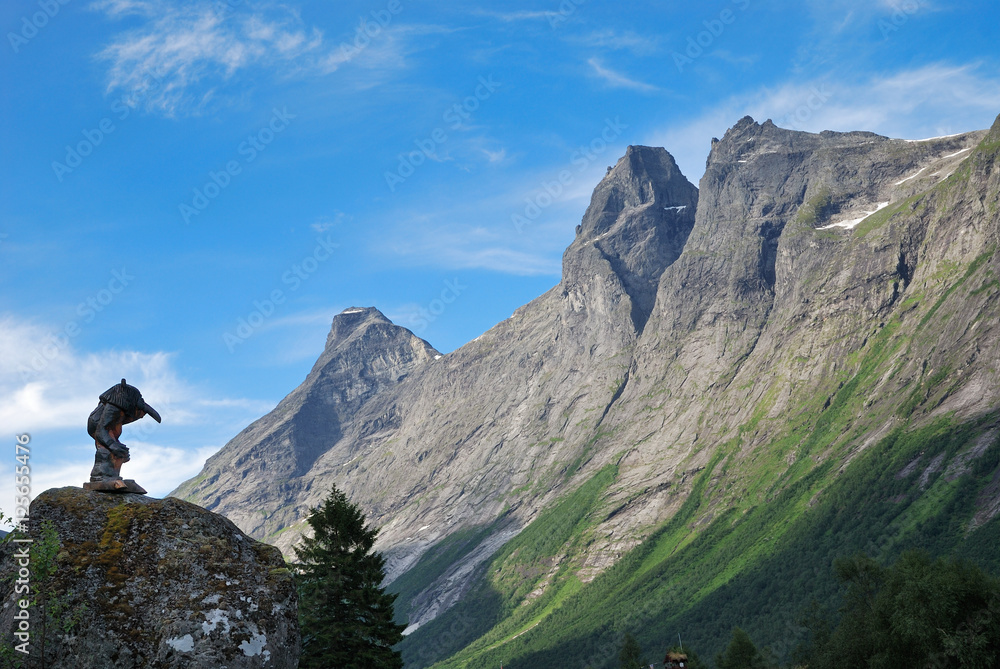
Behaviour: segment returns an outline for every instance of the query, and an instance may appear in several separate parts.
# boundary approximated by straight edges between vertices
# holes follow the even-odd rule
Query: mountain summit
[[[299,505],[300,485],[319,459],[335,444],[341,442],[355,415],[375,396],[404,379],[415,370],[441,357],[433,347],[404,328],[394,325],[378,309],[351,307],[334,317],[324,350],[303,383],[279,403],[274,410],[242,431],[221,451],[208,460],[201,475],[182,485],[174,495],[198,499],[207,508],[224,514],[252,534],[265,537],[303,519],[303,513],[310,507]]]
[[[699,192],[681,173],[672,156],[662,148],[629,146],[625,154],[597,186],[572,243],[563,256],[563,290],[568,293],[573,290],[582,300],[592,289],[591,279],[596,276],[614,276],[629,304],[633,327],[640,333],[653,307],[659,278],[663,271],[679,257],[693,225]]]

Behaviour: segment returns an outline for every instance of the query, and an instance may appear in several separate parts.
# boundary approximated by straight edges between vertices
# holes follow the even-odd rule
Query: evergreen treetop
[[[403,664],[400,654],[391,648],[402,640],[403,627],[393,621],[393,606],[396,596],[385,592],[381,585],[384,578],[384,556],[372,550],[378,534],[378,529],[367,526],[362,511],[349,501],[343,492],[334,487],[321,506],[313,509],[308,519],[314,535],[304,539],[296,549],[299,577],[299,613],[303,636],[303,647],[300,665],[303,669],[316,668],[401,669]]]

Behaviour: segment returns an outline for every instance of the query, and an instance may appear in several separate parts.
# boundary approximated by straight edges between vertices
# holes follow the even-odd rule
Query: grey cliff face
[[[600,421],[627,375],[631,352],[651,308],[660,274],[679,255],[694,222],[697,193],[664,149],[632,147],[598,186],[578,236],[564,256],[565,277],[560,284],[469,344],[442,357],[406,329],[392,325],[374,309],[336,315],[326,349],[307,379],[272,412],[246,429],[207,463],[203,473],[174,492],[226,515],[253,534],[288,551],[303,529],[306,510],[320,502],[332,481],[363,506],[371,522],[383,527],[378,546],[387,554],[390,579],[404,571],[433,543],[462,527],[486,525],[500,518],[500,537],[512,537],[546,501],[557,497],[574,474],[568,467]],[[503,542],[487,541],[488,550],[473,551],[473,563],[457,566],[463,577],[448,583],[442,598],[452,602],[484,560]],[[382,362],[375,374],[358,367],[369,357]],[[310,454],[284,465],[288,448]],[[438,597],[426,596],[428,612],[442,608]],[[372,392],[350,392],[357,383]]]
[[[574,573],[586,583],[679,509],[697,472],[723,447],[733,452],[725,479],[704,512],[755,492],[742,472],[784,434],[791,419],[821,408],[856,371],[878,337],[890,341],[852,427],[820,452],[801,452],[794,442],[775,458],[791,469],[858,452],[894,427],[898,402],[936,370],[948,369],[953,390],[928,415],[978,416],[1000,400],[997,371],[984,361],[1000,356],[1000,321],[986,291],[958,303],[944,301],[967,267],[991,256],[998,241],[996,149],[1000,128],[923,141],[896,140],[864,132],[814,134],[781,129],[746,117],[713,143],[699,190],[687,182],[666,150],[632,146],[600,183],[564,259],[562,282],[478,338],[440,359],[427,344],[372,310],[336,316],[326,350],[305,382],[271,412],[236,437],[175,493],[224,513],[249,532],[288,551],[302,531],[305,513],[336,482],[382,531],[377,547],[387,554],[390,581],[409,569],[428,548],[461,530],[492,527],[492,532],[413,599],[410,627],[418,628],[462,597],[483,561],[545,509],[610,463],[618,473],[602,497]],[[938,302],[939,327],[929,328],[924,316]],[[879,335],[896,316],[902,325]]]
[[[90,668],[143,669],[296,668],[300,646],[296,594],[292,578],[279,551],[248,537],[225,518],[178,499],[159,500],[136,494],[108,494],[67,487],[44,492],[31,503],[32,537],[38,541],[38,522],[51,521],[59,537],[59,549],[55,559],[54,590],[63,594],[61,624],[75,617],[78,625],[68,634],[50,624],[44,635],[47,664],[61,669]],[[15,623],[16,598],[10,593],[4,601],[0,622],[6,639]],[[32,609],[31,654],[37,658],[42,649],[41,611]],[[5,554],[2,568],[8,575],[17,561]],[[39,578],[39,564],[34,565],[33,578]]]
[[[961,211],[996,190],[995,177],[949,190],[945,181],[967,159],[974,160],[985,131],[920,142],[895,140],[868,133],[801,133],[745,118],[734,125],[712,148],[701,184],[698,217],[681,258],[662,273],[656,305],[635,354],[630,382],[608,419],[618,442],[633,445],[622,462],[621,489],[612,499],[627,502],[632,514],[657,523],[671,516],[677,501],[662,493],[631,497],[626,491],[641,484],[654,491],[682,479],[685,471],[704,465],[719,445],[738,442],[748,463],[775,439],[777,431],[818,397],[831,398],[856,369],[850,366],[910,296],[922,303],[940,298],[957,277],[941,277],[942,262],[968,263],[990,249],[997,222],[980,204],[977,211]],[[937,331],[894,361],[893,382],[882,387],[865,402],[872,415],[884,417],[864,427],[859,449],[892,428],[900,398],[936,357],[938,370],[945,364],[938,341],[948,342],[946,358],[961,354]],[[966,324],[985,310],[982,300],[971,300],[959,322]],[[909,319],[899,337],[911,336],[920,319]],[[977,401],[979,411],[996,404],[996,393]],[[793,449],[784,455],[790,468],[804,454]],[[963,204],[940,205],[943,192]],[[965,332],[967,355],[976,356],[969,335]],[[845,433],[839,445],[847,447],[856,436]],[[757,421],[757,430],[748,434],[740,428]],[[827,455],[809,454],[818,463]]]

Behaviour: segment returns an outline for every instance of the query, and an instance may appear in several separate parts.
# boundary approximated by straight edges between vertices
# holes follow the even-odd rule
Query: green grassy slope
[[[813,598],[830,605],[838,590],[831,568],[834,558],[863,550],[887,562],[908,548],[923,547],[935,554],[954,554],[973,559],[994,572],[1000,571],[1000,520],[968,532],[977,496],[1000,464],[1000,440],[995,439],[981,457],[970,461],[970,472],[953,479],[947,472],[959,453],[973,444],[998,417],[963,425],[944,419],[920,430],[896,430],[860,457],[821,494],[806,513],[799,513],[800,504],[812,497],[817,484],[832,474],[829,467],[819,467],[783,491],[774,501],[739,514],[734,508],[716,517],[708,527],[684,544],[693,531],[689,524],[705,501],[704,487],[714,468],[706,468],[683,509],[666,525],[590,585],[574,588],[568,578],[549,600],[554,606],[528,605],[511,617],[498,616],[499,624],[437,667],[504,667],[613,666],[621,636],[629,630],[654,658],[678,632],[704,656],[714,656],[737,624],[783,657],[804,632],[794,623]],[[478,618],[476,604],[456,609],[434,622],[440,630]],[[492,589],[478,602],[493,601],[495,612],[516,610],[517,593]],[[922,473],[943,453],[938,470],[929,474],[922,489]]]
[[[600,493],[615,475],[607,468],[531,525],[490,563],[471,596],[403,644],[409,666],[470,667],[508,667],[610,666],[623,632],[632,631],[653,657],[678,632],[710,658],[737,624],[783,657],[802,633],[793,622],[811,599],[832,603],[838,590],[831,569],[833,558],[863,550],[885,561],[916,545],[938,554],[956,554],[973,558],[999,572],[997,519],[972,531],[969,526],[978,493],[989,483],[1000,459],[998,443],[968,463],[969,472],[957,477],[946,473],[998,418],[990,417],[964,422],[950,415],[928,422],[930,414],[955,388],[949,369],[928,369],[909,395],[873,405],[870,397],[903,360],[926,355],[917,339],[928,331],[926,313],[905,305],[850,358],[842,373],[828,380],[830,394],[817,393],[785,417],[772,442],[748,457],[740,453],[743,435],[755,432],[766,407],[752,417],[736,441],[718,446],[708,466],[699,475],[684,505],[672,519],[595,581],[583,587],[573,574],[574,558],[585,545]],[[923,307],[936,319],[946,319],[959,304],[992,297],[976,293],[989,283],[985,255],[963,268],[953,268],[943,297]],[[865,437],[889,419],[898,426],[873,447],[850,459]],[[546,583],[542,597],[526,598],[527,593]],[[567,555],[559,565],[550,562],[554,555]],[[795,449],[797,458],[789,466],[786,456]]]
[[[617,474],[616,467],[608,466],[598,472],[576,490],[543,513],[499,551],[481,571],[479,579],[468,594],[445,615],[436,619],[403,642],[401,647],[408,666],[424,666],[461,650],[473,656],[503,644],[506,640],[531,628],[560,605],[567,596],[579,590],[580,583],[572,574],[575,564],[571,561],[557,562],[556,557],[567,552],[578,552],[587,539],[587,529],[593,522],[594,505]],[[410,572],[431,572],[449,547],[430,550]],[[410,582],[400,579],[389,589],[402,595],[396,611],[407,609]],[[540,597],[532,594],[543,585],[548,585]]]

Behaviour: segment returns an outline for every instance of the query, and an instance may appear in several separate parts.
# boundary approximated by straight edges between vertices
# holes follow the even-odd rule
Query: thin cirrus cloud
[[[1000,111],[1000,78],[974,63],[962,65],[937,63],[923,67],[876,75],[861,81],[851,81],[829,78],[792,82],[754,89],[731,97],[705,110],[692,120],[682,124],[663,127],[651,133],[646,140],[649,144],[666,147],[674,156],[686,176],[694,182],[701,177],[712,137],[720,137],[743,116],[750,114],[758,123],[770,119],[780,127],[811,132],[868,130],[892,137],[916,139],[981,129],[989,126]]]
[[[626,50],[638,57],[651,55],[659,51],[659,38],[642,36],[631,31],[618,31],[606,29],[577,37],[568,37],[567,41],[580,43],[588,47],[612,50]]]
[[[485,155],[489,163],[494,163],[501,162],[505,159],[507,154],[506,149],[502,148],[497,151],[493,151],[483,148],[482,151]]]
[[[203,106],[211,97],[214,85],[253,65],[291,69],[301,67],[303,61],[316,56],[324,44],[322,32],[304,25],[295,13],[280,9],[247,15],[233,13],[223,4],[178,4],[154,1],[113,0],[96,4],[94,8],[115,19],[136,14],[147,19],[145,24],[122,33],[98,54],[98,59],[108,64],[108,92],[121,92],[125,101],[171,115],[179,111]],[[207,90],[195,91],[197,84],[208,85]]]
[[[358,43],[349,38],[336,44],[327,39],[320,28],[305,25],[298,13],[282,5],[256,6],[237,12],[223,3],[178,4],[161,1],[108,0],[90,6],[113,19],[138,16],[146,20],[141,26],[123,31],[97,54],[98,60],[107,64],[108,94],[120,94],[128,104],[171,115],[196,113],[208,106],[220,91],[233,84],[237,74],[252,68],[281,76],[320,76],[330,74],[352,62],[367,72],[358,89],[378,84],[384,77],[372,76],[373,72],[391,73],[407,67],[406,57],[415,50],[414,39],[447,31],[440,26],[392,24],[378,27],[375,36]],[[363,17],[352,36],[365,30],[366,21]]]
[[[377,25],[374,34],[367,28],[373,23],[362,16],[353,30],[336,44],[328,40],[320,28],[305,25],[298,13],[282,4],[241,4],[237,11],[224,3],[173,3],[162,0],[107,0],[90,5],[110,18],[143,17],[145,24],[123,31],[97,54],[98,60],[108,64],[107,93],[121,95],[126,103],[170,116],[199,113],[231,86],[241,71],[269,72],[277,77],[330,75],[351,62],[366,74],[346,84],[353,89],[366,89],[384,82],[391,74],[407,68],[407,57],[420,47],[415,43],[420,37],[450,31],[439,25],[399,24]],[[365,34],[364,41],[349,37]]]
[[[104,12],[110,16],[117,18],[132,15],[150,15],[157,9],[154,0],[99,0],[89,5],[92,10]]]
[[[590,66],[593,74],[610,86],[614,88],[623,88],[643,92],[654,92],[660,89],[653,85],[632,79],[603,65],[601,61],[595,57],[591,57],[587,62]]]
[[[507,12],[488,11],[484,10],[479,10],[473,13],[479,15],[488,16],[504,22],[535,21],[543,19],[552,21],[551,20],[560,15],[559,12],[548,10],[522,10]]]
[[[426,47],[421,38],[456,32],[451,28],[434,24],[411,23],[407,24],[393,24],[378,28],[377,34],[369,40],[356,43],[342,42],[334,48],[319,50],[325,53],[314,62],[304,66],[301,71],[307,74],[324,75],[341,70],[348,64],[352,65],[353,74],[342,80],[342,84],[355,91],[364,91],[383,84],[410,67],[410,56]],[[352,34],[361,34],[366,24],[373,25],[362,18]]]
[[[399,261],[413,265],[427,265],[456,270],[478,269],[522,276],[553,275],[558,276],[561,266],[558,253],[538,246],[546,246],[546,242],[536,236],[518,235],[514,227],[490,228],[446,220],[432,226],[425,223],[403,226],[392,238],[393,242],[380,250],[395,256]]]

